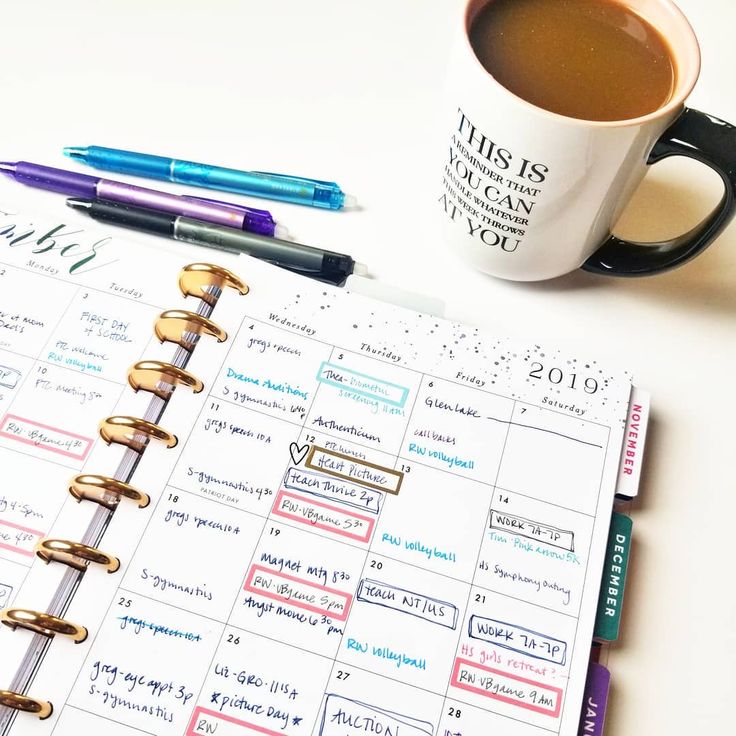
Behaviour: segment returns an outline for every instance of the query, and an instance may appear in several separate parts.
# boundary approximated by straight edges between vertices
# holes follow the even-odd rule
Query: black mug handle
[[[650,275],[680,266],[700,253],[720,234],[736,213],[736,127],[724,121],[690,108],[686,109],[663,134],[654,146],[647,161],[648,166],[673,155],[687,156],[707,165],[719,174],[725,186],[723,198],[712,213],[690,231],[670,240],[647,244],[627,241],[612,235],[603,244],[582,266],[584,270],[600,274],[620,276],[641,276]]]

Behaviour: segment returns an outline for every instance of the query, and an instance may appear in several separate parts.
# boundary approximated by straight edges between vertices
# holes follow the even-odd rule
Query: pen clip
[[[308,184],[319,185],[330,187],[335,187],[339,188],[336,183],[322,180],[318,180],[304,177],[294,176],[263,171],[252,171],[252,173],[287,182],[296,182]]]
[[[251,214],[267,218],[269,221],[274,222],[270,212],[265,210],[249,207],[235,203],[227,202],[210,198],[187,195],[181,195],[183,199],[190,201],[201,202],[208,204],[215,204],[230,208],[246,214]]]

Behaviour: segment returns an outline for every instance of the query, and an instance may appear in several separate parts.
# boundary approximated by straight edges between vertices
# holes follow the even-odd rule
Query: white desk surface
[[[299,240],[350,253],[368,264],[374,276],[407,288],[443,296],[450,317],[520,337],[557,339],[624,362],[653,394],[654,411],[641,499],[633,510],[635,542],[624,610],[623,635],[608,659],[613,681],[606,731],[608,735],[730,733],[736,678],[736,590],[732,565],[736,510],[734,482],[736,330],[736,225],[730,227],[703,256],[678,271],[642,280],[612,280],[579,273],[548,283],[522,285],[498,281],[470,270],[445,249],[433,226],[444,138],[434,127],[453,22],[461,0],[210,0],[95,2],[91,0],[4,0],[0,12],[0,94],[2,157],[65,166],[62,145],[107,145],[229,165],[334,179],[359,198],[361,211],[336,213],[266,202]],[[720,181],[703,167],[680,160],[660,163],[646,179],[624,219],[620,232],[649,239],[685,230],[720,198]],[[731,0],[679,0],[703,45],[702,75],[690,102],[692,106],[736,123],[736,4]],[[57,195],[24,191],[29,206],[60,212],[64,206]],[[8,182],[0,184],[0,196],[19,193]]]

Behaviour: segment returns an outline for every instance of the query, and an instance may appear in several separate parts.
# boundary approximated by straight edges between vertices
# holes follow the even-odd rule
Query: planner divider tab
[[[594,630],[594,637],[602,641],[609,642],[615,641],[619,636],[621,617],[631,544],[633,523],[631,518],[618,512],[613,512],[606,551],[603,573]]]
[[[170,342],[178,346],[170,363],[158,361],[140,361],[129,369],[128,382],[134,391],[146,391],[153,396],[144,417],[110,416],[101,422],[99,432],[104,442],[121,444],[127,447],[118,468],[112,476],[87,473],[77,475],[69,482],[68,491],[79,502],[90,501],[99,505],[82,541],[44,538],[35,547],[35,554],[47,564],[56,563],[66,565],[67,569],[47,611],[37,611],[16,607],[0,611],[0,622],[14,630],[23,629],[34,633],[21,666],[7,689],[0,689],[0,734],[6,734],[18,713],[32,714],[43,720],[53,715],[53,705],[49,701],[30,696],[27,692],[51,642],[56,635],[70,638],[77,644],[89,636],[86,627],[63,618],[89,565],[103,565],[110,574],[119,570],[120,561],[110,553],[100,550],[98,546],[118,505],[128,501],[143,509],[150,503],[149,495],[129,483],[146,448],[152,441],[162,441],[169,447],[176,446],[177,438],[158,424],[176,388],[183,385],[199,393],[203,388],[202,382],[185,368],[201,336],[211,336],[222,342],[227,339],[227,333],[209,318],[225,288],[233,288],[242,295],[248,294],[248,286],[226,269],[209,263],[193,263],[181,270],[178,286],[185,297],[192,296],[200,300],[196,312],[174,309],[163,312],[156,320],[153,332],[161,342]]]
[[[579,736],[602,736],[610,686],[610,673],[604,666],[592,661],[589,665],[578,732]]]
[[[630,500],[638,496],[641,480],[641,476],[650,411],[650,393],[635,386],[632,389],[627,417],[616,488],[616,497],[620,500]]]

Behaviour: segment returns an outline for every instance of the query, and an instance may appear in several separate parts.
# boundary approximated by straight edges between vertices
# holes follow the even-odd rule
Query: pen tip
[[[82,147],[65,147],[63,150],[63,154],[68,157],[82,160],[86,158],[87,154],[87,149]]]
[[[0,162],[0,173],[11,174],[15,172],[16,168],[15,164],[7,162]]]
[[[353,268],[353,274],[360,276],[368,276],[369,272],[367,265],[363,263],[355,261]]]
[[[92,204],[90,200],[81,199],[77,198],[69,198],[65,200],[67,206],[73,209],[90,209]]]
[[[274,227],[274,237],[278,239],[288,239],[289,235],[289,229],[285,226],[277,223]]]
[[[343,209],[349,209],[356,208],[358,203],[357,204],[357,199],[354,195],[344,194]]]

